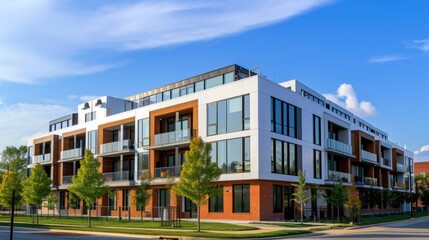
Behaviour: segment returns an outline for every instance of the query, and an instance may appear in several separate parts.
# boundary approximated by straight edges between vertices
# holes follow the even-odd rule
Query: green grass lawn
[[[396,221],[410,219],[410,213],[406,213],[402,214],[398,214],[386,216],[377,216],[365,217],[361,219],[361,225],[366,225],[382,223]],[[414,217],[416,218],[420,217],[429,216],[429,213],[427,212],[414,212]]]
[[[15,226],[54,229],[101,232],[112,233],[138,234],[145,235],[174,236],[182,236],[206,238],[262,238],[311,233],[311,231],[301,230],[284,230],[261,233],[248,233],[244,234],[230,233],[223,233],[205,232],[209,230],[222,231],[235,231],[256,230],[256,227],[250,227],[231,224],[219,223],[214,223],[202,222],[202,232],[196,232],[196,222],[182,221],[182,226],[176,228],[160,226],[160,222],[149,222],[149,221],[142,223],[139,221],[124,222],[126,221],[119,222],[116,220],[111,219],[107,222],[101,220],[93,221],[93,228],[87,228],[85,219],[59,219],[45,218],[39,219],[39,225],[31,224],[32,219],[28,217],[19,216],[15,218]],[[9,216],[0,216],[0,225],[9,225]]]
[[[131,220],[129,223],[126,218],[119,222],[117,219],[109,219],[107,222],[105,218],[100,218],[97,220],[92,218],[92,226],[97,227],[111,227],[118,228],[116,227],[129,228],[149,228],[185,230],[197,230],[197,222],[191,221],[181,221],[181,226],[172,228],[171,226],[161,226],[161,223],[158,221],[153,222],[148,220],[143,222],[136,220]],[[63,225],[81,227],[87,227],[87,218],[80,219],[80,217],[75,219],[72,217],[67,218],[62,217],[60,220],[58,217],[54,218],[50,217],[39,217],[39,223],[48,225],[49,224]],[[232,224],[220,223],[205,222],[201,222],[201,229],[204,230],[229,231],[237,231],[254,230],[259,229],[256,227],[244,226]],[[15,218],[15,222],[24,223],[32,223],[32,217],[18,216]],[[9,221],[9,216],[5,215],[0,216],[0,221]]]
[[[261,223],[259,222],[255,222],[251,224],[263,224],[279,226],[283,227],[296,228],[314,227],[322,227],[326,225],[324,224],[318,224],[304,223],[303,225],[300,223],[282,222],[265,222]]]

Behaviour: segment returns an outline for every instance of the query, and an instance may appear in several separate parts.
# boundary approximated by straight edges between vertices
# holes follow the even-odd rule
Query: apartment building
[[[203,140],[212,144],[212,161],[216,162],[223,172],[220,178],[212,183],[221,186],[223,190],[220,196],[210,198],[209,203],[201,209],[201,218],[206,219],[256,220],[277,220],[294,218],[297,208],[292,195],[299,170],[305,171],[310,193],[320,196],[307,204],[305,208],[314,209],[306,217],[316,212],[318,218],[327,217],[331,208],[322,197],[338,181],[350,186],[353,180],[359,188],[364,208],[382,209],[386,207],[382,197],[375,198],[371,192],[375,189],[384,190],[405,191],[411,187],[413,153],[390,142],[387,133],[377,128],[316,92],[296,80],[279,83],[275,83],[256,73],[237,65],[232,65],[122,99],[106,96],[78,105],[77,112],[49,122],[49,132],[32,138],[28,141],[29,155],[28,169],[39,161],[53,181],[52,188],[58,195],[60,212],[67,211],[68,187],[71,183],[72,176],[76,175],[85,149],[89,149],[97,157],[101,164],[99,171],[103,173],[105,183],[118,192],[115,198],[104,196],[96,202],[99,207],[93,214],[113,216],[118,215],[140,217],[140,213],[132,203],[132,198],[143,172],[148,171],[153,178],[151,185],[152,197],[144,212],[145,216],[159,216],[159,207],[174,206],[182,218],[196,217],[195,207],[188,199],[171,194],[167,186],[167,175],[172,175],[178,182],[185,152],[189,149],[190,139],[195,136],[201,136]],[[89,211],[81,206],[82,215]],[[119,214],[117,209],[127,210]],[[316,211],[325,207],[326,211]],[[405,202],[400,208],[407,207]]]

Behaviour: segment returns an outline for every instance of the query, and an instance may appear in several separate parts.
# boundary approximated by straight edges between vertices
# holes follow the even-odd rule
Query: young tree
[[[179,182],[175,185],[172,188],[175,193],[181,196],[185,196],[197,205],[198,227],[198,232],[200,232],[200,207],[206,204],[209,197],[216,196],[220,194],[222,190],[217,186],[211,184],[211,181],[218,179],[222,172],[215,163],[212,162],[210,154],[211,150],[211,144],[207,143],[205,144],[200,137],[191,139],[190,150],[185,153],[185,163],[183,164]]]
[[[328,203],[337,208],[337,221],[339,221],[340,209],[340,207],[344,206],[347,200],[347,193],[345,188],[340,181],[333,186],[333,187],[330,193],[331,194],[324,194],[324,197]]]
[[[97,199],[101,197],[106,193],[108,188],[104,185],[102,173],[98,172],[100,162],[96,159],[92,155],[91,151],[86,150],[84,158],[81,162],[81,165],[76,176],[73,176],[72,181],[72,185],[68,189],[69,191],[74,193],[82,199],[84,199],[88,208],[94,205]],[[91,227],[91,210],[89,210],[88,223],[88,227]]]
[[[55,193],[51,191],[46,198],[46,202],[45,206],[48,210],[48,218],[49,216],[49,210],[53,210],[53,215],[55,218],[55,209],[57,202],[57,197]]]
[[[13,171],[17,173],[19,177],[23,180],[24,179],[26,175],[27,159],[27,147],[25,146],[16,147],[12,146],[8,146],[2,151],[1,156],[0,167],[0,171],[7,171],[5,172]]]
[[[36,205],[36,209],[42,204],[43,200],[47,197],[51,190],[51,179],[47,175],[40,163],[37,163],[31,171],[30,177],[25,180],[23,184],[23,195],[25,202],[31,205]],[[39,224],[38,219],[38,212],[37,215],[37,224]],[[33,221],[34,223],[34,218]]]
[[[19,176],[16,172],[12,171],[10,171],[5,173],[2,177],[2,182],[0,188],[0,204],[3,206],[7,207],[11,207],[12,205],[12,198],[13,190],[15,190],[15,204],[19,203],[21,201],[22,197],[22,189],[21,180]]]
[[[356,186],[354,182],[353,182],[351,187],[348,192],[348,200],[345,206],[349,213],[350,221],[354,223],[357,222],[359,222],[361,210],[361,201],[359,197],[359,193]]]
[[[140,180],[140,185],[138,189],[137,189],[133,198],[134,204],[136,206],[137,210],[140,210],[141,220],[143,223],[143,212],[152,195],[148,192],[151,180],[151,178],[149,174],[149,172],[143,172],[143,173]]]
[[[74,214],[76,217],[76,209],[80,207],[80,198],[75,194],[71,192],[69,192],[68,195],[68,208],[70,208],[74,209],[75,214]],[[68,212],[68,209],[67,210]]]
[[[295,191],[293,194],[293,199],[296,203],[300,205],[301,215],[301,224],[303,224],[304,207],[305,203],[306,203],[311,200],[312,196],[306,191],[306,182],[305,177],[306,179],[306,175],[305,171],[303,174],[299,169],[298,176],[298,184],[291,184],[295,187]]]
[[[386,203],[386,205],[385,207],[393,208],[392,207],[395,202],[395,196],[391,190],[385,190],[383,195],[385,203]]]

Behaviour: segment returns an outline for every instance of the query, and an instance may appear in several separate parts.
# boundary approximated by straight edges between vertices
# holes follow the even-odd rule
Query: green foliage
[[[43,199],[47,197],[51,190],[51,181],[44,170],[40,163],[37,163],[31,171],[30,177],[25,180],[23,184],[23,191],[24,189],[23,196],[25,202],[31,205],[42,205]]]
[[[331,190],[330,194],[324,194],[324,197],[328,203],[337,208],[337,221],[341,220],[339,218],[339,216],[340,208],[346,203],[348,196],[345,188],[340,181],[334,185],[332,190]]]
[[[55,193],[51,191],[48,195],[46,199],[46,202],[45,207],[49,209],[50,210],[51,210],[55,209],[57,201],[57,197]]]
[[[354,222],[359,222],[361,213],[361,201],[359,197],[359,193],[357,189],[356,184],[353,182],[351,187],[349,188],[348,195],[348,200],[345,206],[348,211],[349,215],[350,221],[356,223]]]
[[[6,171],[4,172],[12,171],[16,172],[18,175],[22,180],[24,179],[26,175],[27,161],[27,147],[25,146],[16,147],[12,146],[7,146],[3,151],[1,154],[0,169],[0,171]]]
[[[145,208],[152,195],[148,192],[151,180],[151,178],[149,174],[149,172],[143,172],[140,182],[139,188],[137,189],[133,198],[133,202],[134,204],[137,208],[137,210],[144,211]]]
[[[71,192],[69,192],[68,195],[68,204],[69,208],[76,209],[80,207],[80,198],[75,194]]]
[[[427,172],[416,176],[415,179],[417,194],[422,204],[428,207],[429,205],[429,172]]]
[[[21,180],[19,176],[16,172],[12,171],[9,171],[2,176],[2,182],[0,188],[0,204],[3,206],[7,207],[11,207],[12,203],[12,198],[13,190],[15,190],[15,204],[17,204],[21,201],[22,197],[22,189]]]
[[[385,207],[392,207],[394,203],[395,205],[396,198],[395,194],[390,190],[385,190],[383,193],[383,197],[385,202],[387,206]]]
[[[295,187],[295,191],[293,194],[293,199],[296,203],[300,205],[301,211],[301,224],[303,224],[303,218],[304,204],[311,200],[312,198],[311,194],[308,194],[307,190],[306,192],[306,182],[305,177],[306,179],[306,172],[302,173],[301,170],[299,170],[298,175],[298,184],[291,184]]]
[[[93,157],[91,151],[86,150],[84,158],[81,162],[81,166],[78,171],[77,175],[72,177],[72,185],[67,189],[72,192],[81,198],[85,200],[86,204],[89,208],[94,205],[97,199],[101,197],[107,192],[108,188],[104,185],[102,173],[98,172],[100,164],[98,160]],[[91,227],[91,216],[88,219],[88,227]],[[88,212],[91,214],[91,211]]]
[[[200,206],[207,204],[209,196],[216,196],[220,194],[222,190],[218,186],[211,184],[211,181],[218,179],[222,173],[221,169],[216,164],[212,162],[210,154],[211,150],[211,144],[205,144],[200,137],[191,139],[190,150],[185,153],[185,163],[183,164],[179,182],[176,185],[172,186],[173,191],[178,195],[186,197],[196,204],[198,209],[198,231],[200,231]]]

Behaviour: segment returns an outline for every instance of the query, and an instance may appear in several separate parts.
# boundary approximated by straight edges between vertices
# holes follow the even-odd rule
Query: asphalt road
[[[297,237],[296,238],[309,240],[314,239],[351,239],[349,240],[376,239],[429,239],[429,217],[420,218],[404,221],[385,224],[376,226],[351,229],[343,230],[332,230],[324,232],[317,233],[305,236]]]
[[[44,229],[28,228],[18,227],[14,227],[14,240],[102,240],[125,240],[148,239],[152,238],[131,238],[116,236],[111,236],[92,234],[68,233],[57,232]],[[10,227],[4,226],[0,226],[0,240],[10,240]]]

